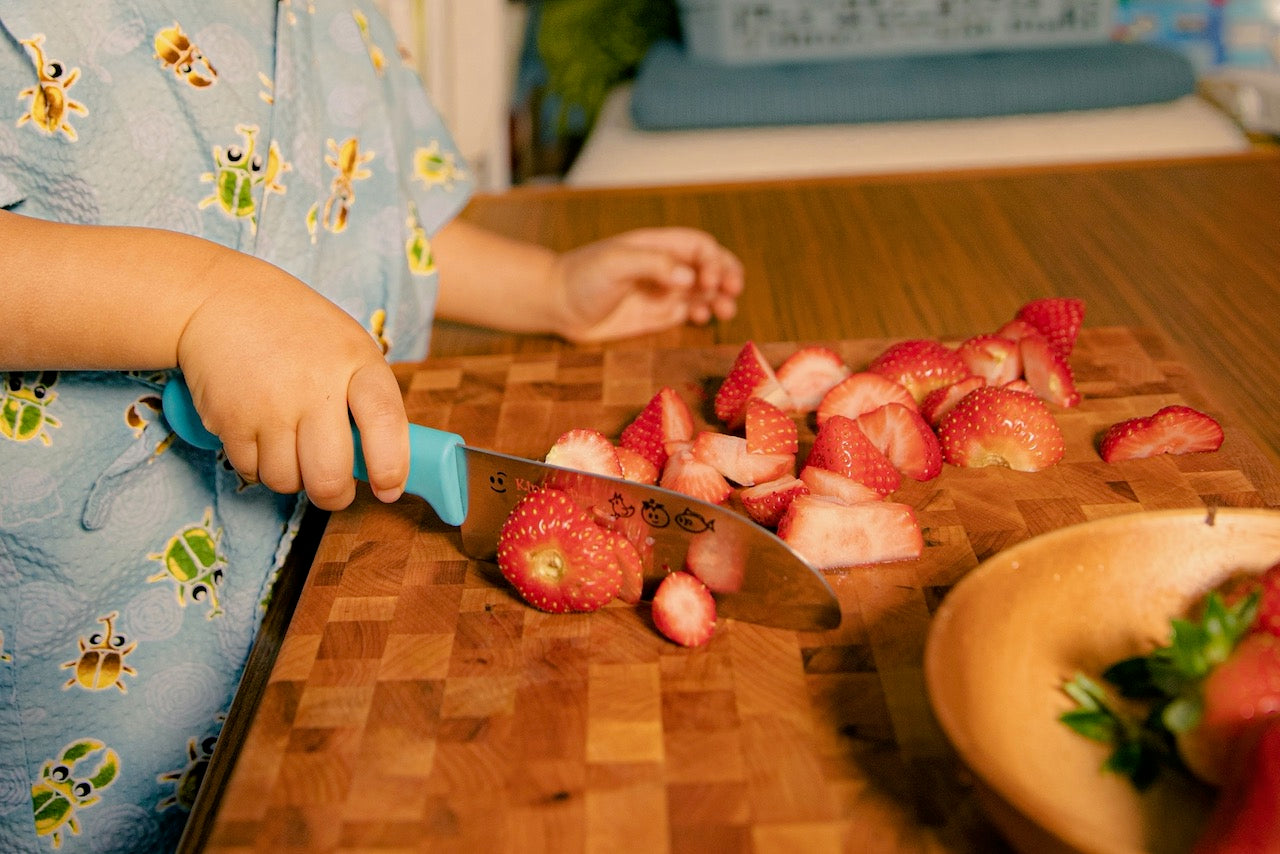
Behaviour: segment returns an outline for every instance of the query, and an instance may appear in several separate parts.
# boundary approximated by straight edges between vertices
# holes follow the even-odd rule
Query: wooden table
[[[743,340],[756,340],[777,360],[803,342],[828,342],[857,364],[897,337],[959,338],[996,328],[1032,297],[1075,295],[1087,301],[1086,329],[1073,362],[1086,402],[1058,415],[1069,445],[1064,463],[1040,475],[950,468],[934,482],[906,486],[898,498],[916,505],[928,540],[921,560],[832,574],[845,619],[833,633],[796,633],[727,621],[703,650],[681,650],[655,634],[644,609],[614,604],[592,615],[546,616],[519,603],[492,568],[461,556],[456,535],[416,498],[383,507],[366,495],[329,521],[274,664],[256,664],[236,714],[227,725],[186,842],[216,852],[303,850],[561,851],[1004,851],[930,713],[920,668],[929,617],[946,591],[983,558],[1028,536],[1088,518],[1153,508],[1212,504],[1280,507],[1280,348],[1275,331],[1280,285],[1280,157],[1272,153],[1203,161],[707,187],[593,191],[534,189],[475,199],[465,216],[502,232],[563,248],[646,223],[695,224],[716,234],[746,262],[748,290],[737,319],[589,349],[439,323],[428,363],[398,366],[412,418],[515,453],[540,454],[567,425],[619,430],[658,386],[671,382],[695,396],[725,370]],[[1228,439],[1219,453],[1108,467],[1092,445],[1106,423],[1174,400],[1202,406],[1223,419]]]

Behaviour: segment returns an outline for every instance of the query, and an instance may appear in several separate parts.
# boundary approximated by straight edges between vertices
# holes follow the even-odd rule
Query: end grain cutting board
[[[1095,453],[1096,436],[1110,423],[1180,401],[1220,414],[1157,339],[1125,329],[1085,329],[1071,360],[1085,401],[1077,409],[1056,411],[1068,445],[1063,463],[1041,473],[946,468],[934,482],[905,484],[896,497],[917,507],[927,543],[921,560],[828,573],[843,609],[843,625],[830,633],[804,634],[727,621],[707,648],[686,651],[660,638],[644,609],[615,604],[591,615],[545,615],[519,602],[492,566],[469,561],[459,552],[457,536],[416,499],[384,507],[366,496],[331,520],[223,801],[209,850],[659,851],[1004,851],[976,807],[973,790],[931,717],[922,679],[922,649],[932,612],[950,587],[983,559],[1020,540],[1070,523],[1141,510],[1205,505],[1280,506],[1280,475],[1239,427],[1223,417],[1227,440],[1218,453],[1107,465]],[[588,426],[615,437],[660,386],[673,385],[707,421],[709,400],[739,348],[495,356],[432,361],[414,368],[405,393],[411,419],[461,433],[469,443],[539,458],[564,429]],[[829,342],[858,370],[889,341]],[[800,345],[762,344],[774,365]]]

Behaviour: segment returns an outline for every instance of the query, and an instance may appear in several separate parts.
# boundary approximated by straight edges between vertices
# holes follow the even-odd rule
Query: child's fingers
[[[348,404],[361,436],[361,443],[371,488],[379,499],[386,502],[394,501],[402,495],[409,471],[408,422],[399,388],[391,371],[384,364],[362,368],[353,376],[348,389]]]
[[[297,433],[297,460],[303,486],[311,502],[322,509],[342,509],[354,499],[355,491],[353,475],[353,446],[345,399],[340,399],[299,421]]]
[[[296,493],[304,489],[299,469],[299,460],[296,430],[291,427],[272,427],[258,433],[258,447],[257,478],[265,486],[275,492],[285,494]]]

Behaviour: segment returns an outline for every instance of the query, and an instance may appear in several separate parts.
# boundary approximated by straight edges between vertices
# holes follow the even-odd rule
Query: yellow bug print
[[[217,72],[197,46],[192,43],[176,21],[173,26],[158,30],[153,41],[156,56],[165,68],[170,69],[181,79],[196,88],[204,88],[213,85],[217,79]]]
[[[79,657],[62,665],[63,669],[74,668],[74,675],[64,684],[64,690],[77,685],[89,691],[99,691],[114,687],[122,694],[127,693],[127,688],[123,681],[123,675],[137,675],[136,670],[124,662],[125,657],[134,651],[137,644],[128,642],[124,636],[115,632],[113,624],[119,613],[113,612],[97,620],[104,624],[104,629],[78,641],[80,653]]]
[[[430,188],[440,186],[447,190],[451,190],[455,182],[465,174],[459,167],[452,152],[442,151],[439,140],[433,140],[429,146],[419,148],[414,151],[413,168],[414,177]]]
[[[355,201],[355,183],[372,177],[372,172],[363,166],[374,159],[375,153],[360,151],[358,138],[349,138],[340,144],[331,138],[326,141],[330,153],[325,156],[325,162],[335,173],[330,188],[330,193],[324,204],[322,217],[318,217],[318,206],[314,204],[308,214],[308,227],[314,241],[318,225],[333,233],[339,233],[345,230],[349,212]]]
[[[69,97],[68,92],[80,77],[79,67],[67,69],[62,62],[47,59],[43,49],[44,34],[37,34],[31,38],[20,40],[31,56],[36,66],[38,81],[36,85],[24,89],[19,92],[19,99],[30,99],[27,111],[18,117],[17,125],[21,126],[29,122],[38,129],[50,135],[60,132],[71,142],[78,140],[78,133],[69,121],[69,114],[89,115],[85,105]]]

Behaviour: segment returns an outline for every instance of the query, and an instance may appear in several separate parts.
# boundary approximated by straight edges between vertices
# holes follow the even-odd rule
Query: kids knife
[[[645,563],[645,588],[650,595],[666,571],[684,568],[689,555],[715,596],[718,615],[757,624],[795,630],[816,631],[836,628],[842,619],[839,604],[827,581],[780,538],[739,513],[673,491],[606,476],[590,474],[466,445],[460,435],[411,423],[410,428],[411,463],[406,491],[425,499],[445,524],[460,527],[463,552],[476,560],[494,561],[501,527],[521,495],[540,486],[553,486],[569,492],[576,502],[612,524],[640,546]],[[191,445],[208,450],[220,449],[221,441],[204,427],[184,380],[179,375],[164,385],[163,415],[176,434]],[[355,444],[354,476],[368,479],[358,432],[353,425]]]

